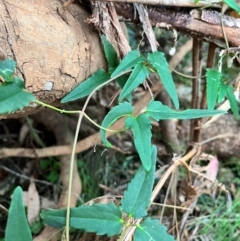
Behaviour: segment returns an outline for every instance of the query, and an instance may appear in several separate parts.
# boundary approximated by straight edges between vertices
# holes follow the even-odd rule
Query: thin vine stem
[[[169,66],[169,69],[173,72],[179,75],[180,76],[191,79],[200,78],[204,78],[207,77],[203,75],[201,76],[192,76],[184,74],[174,69]]]
[[[70,215],[70,211],[71,193],[72,189],[73,173],[74,161],[75,157],[75,153],[78,136],[80,129],[81,124],[83,116],[83,113],[85,113],[86,108],[90,99],[95,92],[104,86],[108,84],[112,81],[123,75],[131,72],[133,70],[129,70],[124,72],[123,72],[116,76],[110,79],[104,83],[96,87],[89,95],[86,100],[81,112],[79,112],[79,116],[77,125],[76,129],[75,134],[73,145],[71,156],[70,167],[69,179],[68,194],[67,206],[66,213],[66,241],[69,241],[69,233]]]
[[[70,114],[77,114],[75,113],[79,114],[82,113],[84,117],[90,121],[91,123],[100,129],[110,132],[117,133],[125,130],[126,129],[114,130],[105,128],[101,126],[95,122],[84,112],[79,110],[75,111],[68,111],[61,109],[55,107],[45,103],[38,100],[35,100],[35,102],[43,106],[51,109],[61,113]]]

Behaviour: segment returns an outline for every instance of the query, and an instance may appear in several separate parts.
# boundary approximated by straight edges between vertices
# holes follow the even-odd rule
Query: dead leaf
[[[56,209],[57,207],[56,203],[52,200],[49,199],[45,197],[40,197],[41,201],[41,210],[50,209]]]
[[[25,203],[27,207],[28,211],[27,210],[27,215],[28,221],[30,224],[39,219],[40,207],[40,198],[33,179],[32,177],[28,190],[27,195],[25,193],[26,197],[26,203]]]
[[[219,168],[219,162],[216,156],[215,156],[209,160],[209,163],[207,167],[206,176],[210,179],[208,180],[214,181],[216,180]]]

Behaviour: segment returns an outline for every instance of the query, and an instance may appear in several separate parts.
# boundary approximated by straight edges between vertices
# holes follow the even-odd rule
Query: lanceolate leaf
[[[116,68],[117,67],[119,63],[117,54],[115,50],[111,44],[107,39],[105,35],[102,35],[101,38],[104,49],[104,51],[108,64],[109,69],[114,68]]]
[[[116,81],[121,88],[122,90],[124,86],[127,82],[129,76],[125,74],[126,75],[122,75],[116,79]],[[130,94],[125,97],[129,103],[130,101],[131,103],[132,97],[132,95]]]
[[[145,80],[149,73],[148,69],[144,64],[143,62],[138,62],[140,63],[137,63],[132,72],[127,82],[124,86],[124,87],[121,92],[119,99],[121,101],[127,96],[136,88]]]
[[[4,80],[4,81],[8,82],[12,82],[13,80],[13,76],[15,69],[15,62],[14,60],[6,59],[4,61],[0,61],[0,75]]]
[[[126,83],[128,79],[128,77],[126,74],[124,75],[119,76],[116,80],[118,84],[121,88],[122,89]]]
[[[221,74],[218,70],[208,69],[207,68],[206,73],[207,91],[207,105],[209,110],[213,110],[216,104],[217,100],[219,86],[221,79]]]
[[[79,85],[68,94],[61,100],[61,103],[65,103],[71,101],[78,100],[76,99],[82,98],[88,95],[98,86],[110,79],[110,74],[109,74],[103,69],[97,70],[94,74]]]
[[[226,113],[226,111],[218,110],[214,110],[194,109],[188,109],[184,111],[175,111],[171,109],[167,106],[158,101],[155,101],[151,100],[147,108],[146,113],[152,118],[157,121],[161,120],[172,119],[191,119],[203,117],[207,117],[215,115],[222,114]]]
[[[18,186],[14,191],[9,211],[9,214],[7,223],[5,240],[8,241],[17,241],[15,240],[22,241],[32,241],[32,237],[30,229],[27,220],[25,210],[23,203],[22,189]]]
[[[236,1],[234,0],[223,0],[223,2],[227,4],[230,8],[234,10],[239,14],[240,14],[240,7]]]
[[[140,218],[148,214],[147,213],[146,211],[150,204],[150,199],[151,197],[154,180],[155,167],[156,163],[157,151],[156,146],[152,146],[152,164],[151,168],[149,172],[146,171],[143,166],[141,166],[136,174],[129,184],[127,190],[124,194],[124,196],[122,202],[122,208],[124,212],[131,216],[135,218]]]
[[[135,66],[138,62],[143,60],[143,58],[144,57],[140,56],[139,52],[135,50],[136,51],[130,51],[124,58],[121,62],[120,64],[115,70],[112,74],[111,77],[112,78],[116,76],[122,72],[124,72],[131,69],[131,68]]]
[[[231,108],[232,111],[236,119],[237,118],[238,120],[239,116],[239,112],[238,105],[236,98],[234,94],[234,90],[232,86],[229,86],[227,90],[227,98],[230,104]]]
[[[221,80],[219,87],[218,99],[218,103],[222,102],[227,94],[228,86],[229,85],[224,84]]]
[[[126,128],[130,128],[133,133],[134,137],[134,143],[140,157],[142,163],[147,172],[148,171],[150,170],[152,165],[151,156],[151,135],[152,137],[151,130],[151,123],[147,115],[146,114],[142,114],[137,117],[131,117],[133,116],[128,117],[125,121],[125,124]]]
[[[105,117],[102,123],[102,127],[107,128],[108,128],[118,119],[124,116],[127,116],[132,114],[133,112],[133,107],[130,103],[126,102],[122,103],[118,104],[120,105],[114,107]],[[111,145],[107,140],[106,135],[106,131],[101,129],[100,132],[101,137],[102,141],[106,146],[111,147]]]
[[[167,228],[164,226],[160,224],[159,220],[155,219],[148,218],[138,225],[136,230],[134,234],[134,241],[174,241],[176,240],[172,236],[167,233]]]
[[[16,82],[6,83],[0,85],[0,114],[9,113],[13,112],[18,109],[22,109],[23,107],[28,106],[30,102],[35,100],[35,99],[34,95],[25,91],[20,87],[22,85],[18,82],[18,78],[16,78],[17,80]]]
[[[162,52],[154,52],[150,54],[148,54],[148,60],[150,63],[155,69],[160,77],[163,84],[165,88],[172,100],[176,109],[180,108],[179,107],[179,102],[177,92],[173,81],[172,76],[169,69],[168,64],[164,55]]]
[[[82,229],[88,232],[93,232],[99,235],[107,235],[110,237],[119,234],[121,230],[123,221],[122,216],[121,209],[112,203],[107,204],[94,204],[91,206],[81,206],[76,208],[72,208],[70,214],[70,227],[78,229]],[[49,211],[46,211],[41,214],[42,219],[48,224],[54,227],[58,227],[65,226],[66,220],[66,210],[53,210]]]

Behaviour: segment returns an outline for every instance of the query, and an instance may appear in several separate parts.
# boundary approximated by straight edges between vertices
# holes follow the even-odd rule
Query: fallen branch
[[[148,6],[148,15],[151,22],[153,26],[169,29],[173,28],[182,33],[184,33],[194,37],[205,39],[209,41],[216,42],[216,44],[223,46],[225,44],[225,40],[223,34],[221,25],[219,24],[221,21],[221,15],[214,13],[214,14],[210,11],[204,10],[204,15],[198,15],[194,12],[185,8],[181,9],[177,12],[175,8],[158,7],[152,6]],[[227,26],[223,27],[225,32],[229,43],[231,47],[236,47],[240,46],[240,29],[236,19],[232,17],[227,16],[223,16],[223,20],[224,24],[228,23],[231,27]],[[128,4],[116,3],[115,6],[118,14],[122,16],[127,19],[129,19],[133,22],[139,22],[139,19],[135,19],[133,6]],[[206,17],[208,12],[210,13],[207,15],[212,17],[211,23],[206,22]],[[230,23],[236,23],[232,26]],[[209,20],[208,16],[207,19]]]
[[[134,3],[140,4],[157,5],[167,6],[182,7],[210,7],[208,6],[220,7],[222,3],[222,1],[220,0],[200,0],[196,3],[195,4],[194,0],[170,0],[172,1],[166,0],[101,0],[99,1],[106,2],[115,2]]]

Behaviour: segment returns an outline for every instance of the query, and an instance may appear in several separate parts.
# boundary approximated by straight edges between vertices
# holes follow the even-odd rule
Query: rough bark
[[[0,0],[0,46],[7,56],[15,60],[17,64],[17,75],[24,80],[26,89],[34,94],[38,99],[48,103],[56,103],[77,85],[101,67],[105,67],[105,61],[100,41],[97,32],[90,26],[84,22],[88,18],[89,14],[79,5],[75,4],[70,5],[64,12],[61,8],[62,4],[60,1],[38,0],[33,1],[29,0],[18,1],[12,0]],[[31,105],[31,107],[23,109],[22,114],[26,115],[37,109],[36,105]],[[19,113],[13,116],[18,117]],[[6,117],[12,117],[11,114]]]

